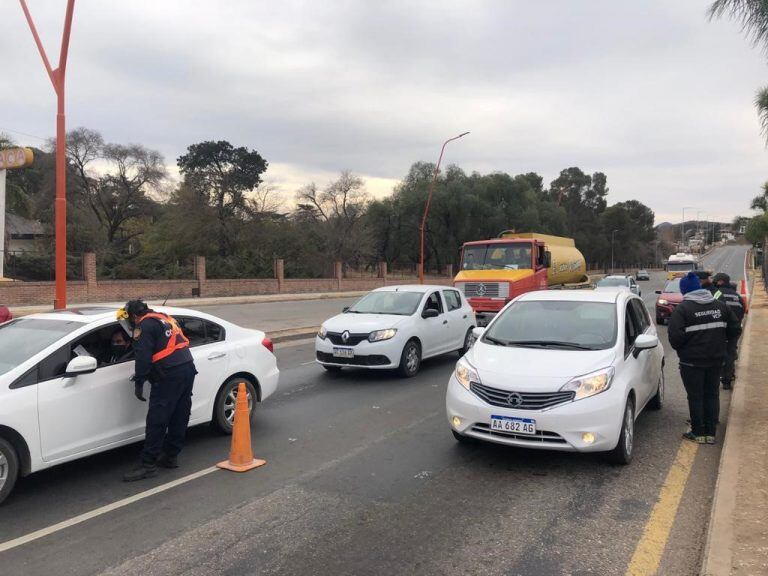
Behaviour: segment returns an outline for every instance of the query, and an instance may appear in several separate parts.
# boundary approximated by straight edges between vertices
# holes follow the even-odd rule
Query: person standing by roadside
[[[740,322],[728,306],[714,298],[711,292],[702,288],[698,276],[693,271],[679,281],[683,300],[675,309],[669,321],[668,335],[671,346],[678,353],[681,376],[687,393],[691,425],[691,430],[682,435],[685,439],[702,444],[714,444],[716,440],[716,429],[718,413],[720,373],[727,350],[728,342],[737,340],[741,332]]]
[[[718,273],[713,278],[715,289],[713,294],[715,299],[724,302],[735,315],[741,324],[744,318],[745,310],[743,300],[731,283],[729,275],[724,273]],[[731,390],[735,374],[735,364],[738,357],[738,338],[728,342],[728,347],[721,375],[721,381],[724,390]]]

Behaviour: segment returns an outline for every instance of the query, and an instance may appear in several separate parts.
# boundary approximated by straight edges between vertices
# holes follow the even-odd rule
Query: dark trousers
[[[719,392],[721,365],[706,367],[680,364],[680,370],[682,379],[687,393],[692,432],[697,436],[714,436],[719,412]]]
[[[188,362],[163,371],[163,376],[152,382],[146,424],[146,435],[141,457],[143,464],[154,465],[161,453],[171,457],[177,456],[182,449],[191,411],[193,382],[197,372],[193,362]]]
[[[727,350],[725,359],[722,370],[721,378],[724,383],[731,383],[735,376],[735,364],[738,357],[738,342],[729,342],[727,346]]]

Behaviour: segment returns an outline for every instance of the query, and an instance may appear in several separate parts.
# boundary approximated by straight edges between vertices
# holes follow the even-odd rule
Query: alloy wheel
[[[0,453],[0,491],[3,488],[9,476],[9,465],[7,460],[4,454]]]
[[[230,389],[224,401],[224,415],[227,421],[230,425],[234,425],[234,416],[236,405],[238,384]],[[246,388],[249,412],[252,411],[253,405],[252,395],[248,389]]]
[[[417,369],[419,361],[417,345],[411,344],[408,349],[406,357],[406,366],[409,372],[413,372]]]
[[[624,423],[624,427],[625,431],[624,436],[624,447],[626,455],[631,455],[633,448],[634,424],[634,417],[631,402],[628,402],[625,410]]]

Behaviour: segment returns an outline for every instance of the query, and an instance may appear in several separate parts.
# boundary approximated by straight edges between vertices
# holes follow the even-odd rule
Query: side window
[[[637,336],[637,331],[631,310],[631,305],[628,303],[625,310],[625,356],[628,355],[632,347]]]
[[[424,310],[432,309],[437,310],[440,315],[443,311],[442,303],[438,292],[434,292],[428,297],[424,307]]]
[[[38,376],[39,381],[43,381],[62,376],[65,372],[66,367],[72,356],[71,351],[72,349],[70,344],[67,344],[40,362]]]
[[[205,330],[205,325],[202,319],[190,317],[175,317],[175,319],[178,323],[184,334],[188,339],[191,347],[202,345],[206,343]]]
[[[638,299],[632,299],[631,304],[634,314],[635,321],[638,328],[638,333],[644,333],[650,325],[650,318],[644,304]]]
[[[458,292],[454,290],[444,290],[443,293],[444,299],[445,299],[448,311],[459,310],[462,306],[461,298]]]
[[[217,342],[225,340],[225,332],[223,328],[217,324],[207,321],[205,322],[206,338],[207,342]]]

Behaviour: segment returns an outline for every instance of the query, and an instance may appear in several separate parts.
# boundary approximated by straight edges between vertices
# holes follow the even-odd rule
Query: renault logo
[[[511,407],[517,407],[521,406],[524,402],[523,397],[518,392],[513,392],[507,396],[507,401]]]
[[[484,284],[483,283],[479,283],[476,288],[476,292],[478,296],[484,296],[486,293],[486,288]]]
[[[349,341],[350,335],[349,331],[347,330],[346,330],[342,333],[341,338],[343,343],[345,344]]]

